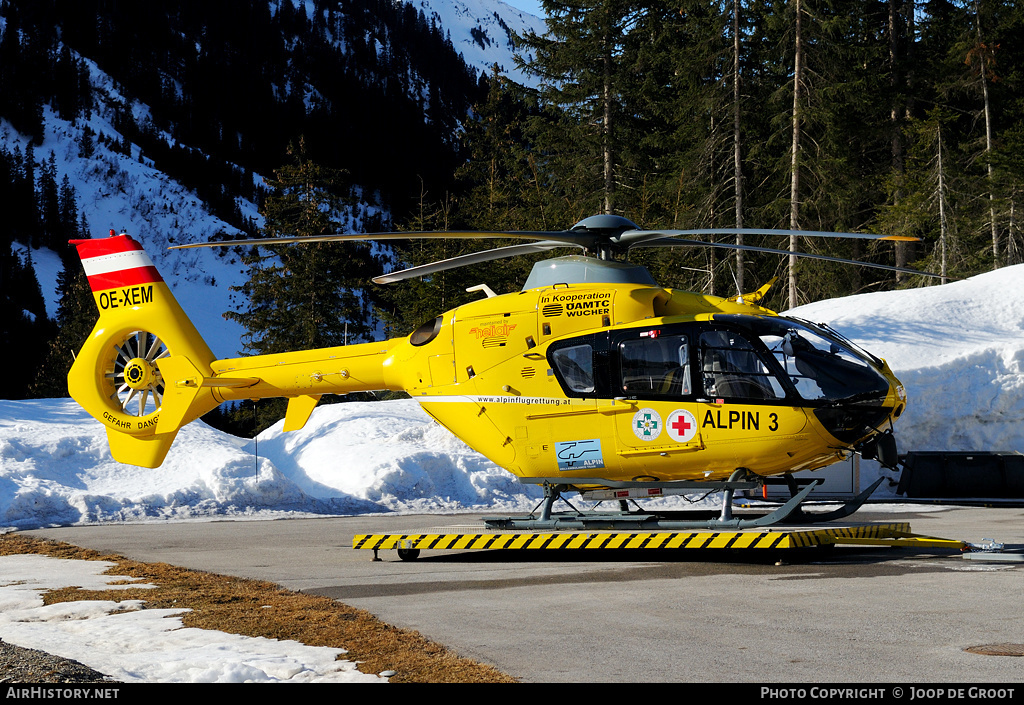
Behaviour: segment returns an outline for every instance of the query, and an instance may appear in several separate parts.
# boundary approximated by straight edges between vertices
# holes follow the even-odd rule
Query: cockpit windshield
[[[868,399],[886,395],[889,384],[876,367],[877,362],[828,330],[806,322],[782,317],[759,317],[753,318],[736,316],[735,323],[751,330],[771,352],[800,396],[806,400],[836,401],[857,398]],[[733,317],[716,317],[717,320]]]

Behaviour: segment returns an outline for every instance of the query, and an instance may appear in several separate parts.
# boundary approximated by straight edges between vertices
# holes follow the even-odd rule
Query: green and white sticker
[[[648,408],[642,408],[633,416],[632,423],[633,432],[640,440],[649,441],[653,441],[661,434],[662,428],[662,420],[659,414],[655,410]]]

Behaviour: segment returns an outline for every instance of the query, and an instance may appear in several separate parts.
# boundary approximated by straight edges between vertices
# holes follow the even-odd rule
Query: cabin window
[[[692,394],[689,357],[688,337],[680,335],[659,336],[655,330],[640,338],[621,342],[619,346],[619,356],[622,392],[628,396],[683,396]]]
[[[699,347],[705,393],[710,397],[752,400],[775,400],[785,398],[785,389],[762,359],[752,344],[740,334],[729,330],[704,331],[700,337]]]
[[[591,345],[577,345],[556,350],[551,353],[551,359],[568,389],[575,393],[593,393],[595,389],[593,361],[593,349]]]

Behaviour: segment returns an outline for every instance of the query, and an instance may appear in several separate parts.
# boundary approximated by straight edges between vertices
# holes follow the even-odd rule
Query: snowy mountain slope
[[[78,56],[88,69],[93,101],[88,117],[70,121],[61,119],[48,105],[44,107],[45,132],[42,144],[35,146],[35,159],[40,163],[54,156],[58,182],[66,176],[76,192],[77,206],[89,225],[91,237],[104,237],[110,229],[128,233],[142,242],[157,267],[218,357],[229,357],[240,353],[241,326],[223,318],[223,313],[245,304],[234,299],[230,288],[243,282],[248,274],[230,252],[210,250],[167,251],[169,245],[208,240],[219,234],[237,234],[239,229],[217,218],[196,193],[158,170],[137,145],[130,146],[130,156],[111,148],[106,142],[96,141],[87,157],[82,147],[85,129],[118,145],[128,141],[115,125],[117,111],[128,109],[139,126],[150,123],[150,108],[122,92],[122,87],[87,57]],[[510,32],[544,28],[541,20],[496,0],[417,0],[414,4],[449,33],[451,40],[463,53],[466,60],[483,73],[496,63],[508,71],[514,71]],[[35,252],[32,257],[51,318],[57,313],[56,282],[60,270],[59,259],[49,251]],[[344,233],[362,230],[362,217],[382,214],[380,205],[366,202],[341,218]],[[25,153],[29,140],[0,117],[0,146]],[[238,201],[243,215],[258,225],[261,221],[254,202]],[[307,12],[313,12],[313,2],[291,0],[296,7],[304,5]],[[174,135],[162,134],[169,144],[175,143]]]
[[[535,79],[519,70],[514,60],[515,50],[513,34],[523,34],[532,31],[542,34],[545,30],[545,23],[541,18],[513,7],[499,0],[407,0],[413,5],[421,9],[427,17],[434,20],[449,33],[453,45],[462,55],[466,63],[485,74],[489,74],[496,63],[499,70],[514,81],[523,85],[534,85]]]
[[[97,143],[91,156],[81,156],[79,145],[86,124],[96,133],[118,138],[120,134],[111,126],[102,109],[94,112],[91,119],[73,124],[59,118],[47,107],[44,112],[46,126],[43,144],[34,147],[38,159],[54,155],[59,179],[67,176],[76,193],[79,210],[89,224],[92,237],[103,237],[111,230],[128,233],[143,243],[157,267],[218,356],[230,356],[236,353],[243,328],[222,318],[221,314],[231,308],[229,286],[244,280],[242,270],[212,250],[198,250],[187,256],[172,254],[166,247],[180,242],[205,241],[220,233],[235,234],[237,229],[211,214],[196,194],[143,161],[113,151],[104,144]],[[51,252],[33,253],[33,261],[48,264],[36,270],[50,316],[56,313],[56,278],[60,268]],[[0,120],[0,145],[24,151],[28,140],[12,130],[5,121]],[[93,80],[101,84],[107,79],[97,72]],[[247,205],[255,213],[255,205]]]
[[[121,465],[110,458],[103,427],[69,400],[0,401],[0,526],[22,527],[114,521],[160,521],[210,517],[269,518],[290,514],[528,510],[538,502],[539,488],[523,485],[439,427],[412,400],[343,403],[317,408],[303,430],[284,434],[281,422],[251,441],[235,438],[197,422],[182,429],[163,466],[153,470]],[[825,321],[871,351],[886,358],[908,389],[909,409],[895,425],[901,450],[1024,450],[1024,264],[941,287],[870,294],[810,304],[792,312],[810,320]],[[864,487],[880,472],[863,463],[861,480]],[[878,492],[894,492],[885,485]]]

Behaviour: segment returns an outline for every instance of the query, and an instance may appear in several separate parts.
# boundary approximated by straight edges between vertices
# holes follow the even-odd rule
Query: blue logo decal
[[[603,457],[599,438],[586,440],[566,442],[556,442],[555,449],[559,471],[569,471],[585,469],[598,469],[604,467]]]

